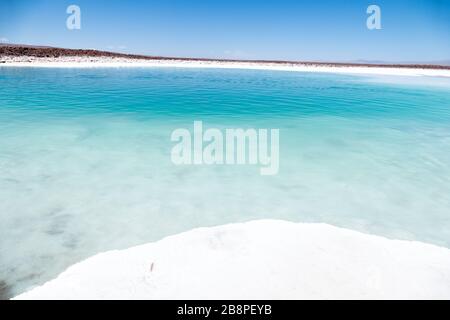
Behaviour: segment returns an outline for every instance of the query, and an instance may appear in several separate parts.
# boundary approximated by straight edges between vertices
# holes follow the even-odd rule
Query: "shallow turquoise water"
[[[307,222],[323,222],[393,238],[418,240],[450,247],[450,80],[434,78],[398,78],[242,70],[184,69],[34,69],[0,68],[0,283],[6,283],[10,296],[54,277],[68,266],[100,251],[129,247],[193,228],[261,218],[273,218]],[[261,176],[256,166],[175,166],[170,159],[172,130],[181,127],[192,128],[194,120],[202,120],[205,127],[232,128],[280,128],[280,173],[274,176]]]

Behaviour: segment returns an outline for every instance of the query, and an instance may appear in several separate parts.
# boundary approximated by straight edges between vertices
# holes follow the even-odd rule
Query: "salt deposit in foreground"
[[[160,241],[135,247],[125,250],[101,253],[69,268],[54,280],[21,295],[15,299],[354,299],[450,299],[450,249],[418,242],[391,240],[382,237],[365,234],[324,224],[305,224],[271,220],[261,220],[239,224],[233,224],[209,228],[201,228],[166,238]]]

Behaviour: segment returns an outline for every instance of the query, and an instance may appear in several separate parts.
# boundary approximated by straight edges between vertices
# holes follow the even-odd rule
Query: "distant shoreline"
[[[401,64],[395,63],[391,64],[375,63],[354,63],[332,62],[300,61],[278,60],[269,60],[259,59],[253,60],[231,59],[214,59],[206,58],[151,56],[146,55],[130,54],[96,50],[92,49],[70,49],[54,47],[25,45],[5,44],[0,44],[0,57],[24,57],[47,58],[74,57],[98,57],[121,58],[126,58],[135,60],[160,61],[183,61],[206,62],[222,62],[243,63],[268,64],[313,66],[340,67],[352,67],[397,68],[435,69],[450,70],[450,66],[433,64]]]
[[[242,60],[220,59],[190,58],[150,56],[117,53],[105,51],[78,49],[68,49],[22,45],[0,44],[0,66],[23,67],[81,68],[106,67],[110,68],[119,67],[155,67],[210,68],[244,69],[263,70],[295,71],[302,72],[322,72],[356,74],[367,74],[413,76],[450,77],[450,66],[411,64],[373,64],[318,62],[284,61],[262,60]]]

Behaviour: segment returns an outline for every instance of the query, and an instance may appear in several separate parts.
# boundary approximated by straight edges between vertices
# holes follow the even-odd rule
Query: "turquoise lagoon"
[[[322,222],[391,238],[415,240],[450,247],[450,78],[416,78],[241,70],[151,68],[83,69],[0,68],[0,285],[4,297],[9,297],[53,278],[70,265],[101,251],[124,248],[152,241],[197,227],[268,218],[304,222]],[[277,176],[260,176],[258,166],[175,166],[171,161],[171,132],[177,128],[192,128],[194,120],[201,120],[206,128],[280,128],[280,169]]]

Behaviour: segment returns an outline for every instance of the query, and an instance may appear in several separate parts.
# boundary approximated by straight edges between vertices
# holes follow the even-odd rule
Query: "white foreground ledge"
[[[324,224],[305,224],[271,220],[261,220],[252,222],[197,229],[166,238],[160,241],[135,247],[125,250],[101,253],[69,268],[54,280],[21,295],[14,299],[354,299],[450,299],[450,249],[417,242],[393,240],[339,228]]]

